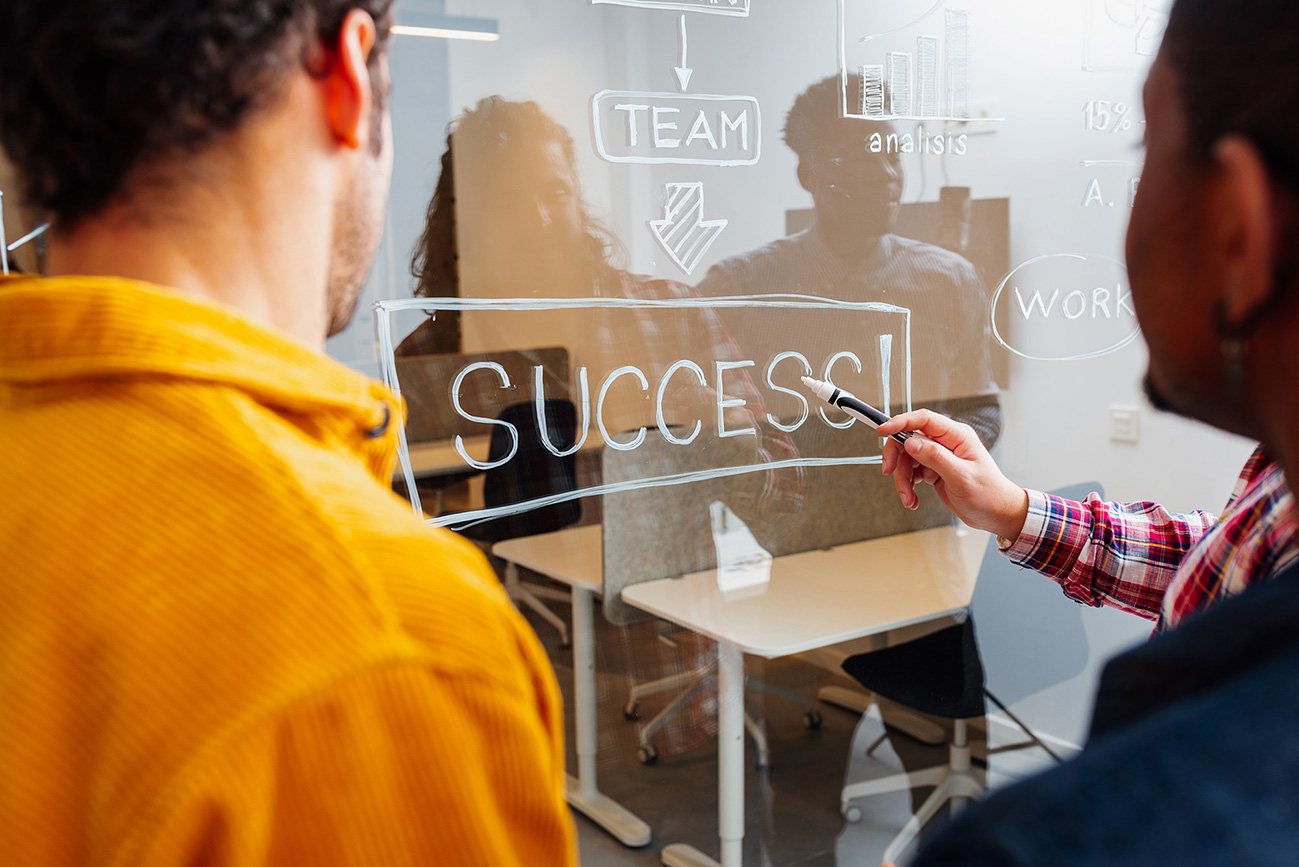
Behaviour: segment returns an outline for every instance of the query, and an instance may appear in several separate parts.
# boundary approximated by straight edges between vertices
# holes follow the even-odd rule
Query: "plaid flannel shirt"
[[[1147,502],[1123,503],[1103,502],[1094,494],[1081,503],[1029,490],[1029,514],[1021,534],[1005,552],[1013,561],[1055,579],[1071,599],[1093,606],[1108,605],[1157,621],[1157,632],[1174,626],[1218,599],[1234,595],[1276,573],[1295,558],[1299,515],[1280,466],[1259,447],[1246,462],[1220,519],[1199,510],[1190,514],[1172,514],[1158,504]]]

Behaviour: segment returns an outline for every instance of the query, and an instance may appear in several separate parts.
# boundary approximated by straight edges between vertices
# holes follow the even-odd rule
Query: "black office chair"
[[[851,657],[843,663],[843,670],[872,692],[921,712],[954,720],[948,764],[846,786],[841,794],[844,817],[851,822],[860,821],[863,812],[852,800],[865,796],[932,786],[937,787],[885,851],[883,861],[891,864],[932,817],[950,800],[957,806],[983,793],[984,784],[971,768],[967,721],[985,714],[985,689],[984,672],[975,638],[973,619],[967,617],[964,622],[901,645]]]
[[[507,463],[484,471],[484,503],[489,508],[518,504],[577,489],[576,455],[557,456],[546,449],[539,434],[534,402],[513,404],[502,411],[498,419],[514,426],[518,433],[518,451]],[[556,531],[577,523],[581,517],[581,504],[576,498],[519,513],[506,515],[464,528],[461,534],[488,547],[500,541]],[[516,564],[506,563],[504,584],[514,604],[528,607],[557,629],[564,647],[570,644],[569,626],[541,600],[572,602],[567,592],[540,585],[520,582]],[[576,407],[570,399],[546,399],[543,410],[550,442],[562,451],[577,441]],[[514,443],[506,426],[494,425],[489,447],[488,464],[506,458]]]

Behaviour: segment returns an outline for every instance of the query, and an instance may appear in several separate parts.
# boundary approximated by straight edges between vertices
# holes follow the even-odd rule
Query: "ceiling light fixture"
[[[406,12],[399,15],[398,22],[392,28],[392,33],[396,35],[479,41],[499,41],[499,25],[496,19],[443,15],[430,13]]]

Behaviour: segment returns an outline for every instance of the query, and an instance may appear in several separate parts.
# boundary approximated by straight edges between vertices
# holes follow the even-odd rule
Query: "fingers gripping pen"
[[[819,398],[870,425],[873,429],[889,420],[888,416],[844,390],[826,382],[804,376],[800,378],[805,386]],[[918,435],[910,431],[902,431],[890,437],[900,443],[905,443],[910,437]]]

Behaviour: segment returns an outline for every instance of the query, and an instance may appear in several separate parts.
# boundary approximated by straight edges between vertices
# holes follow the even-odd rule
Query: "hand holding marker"
[[[914,510],[919,504],[914,485],[922,482],[933,485],[941,501],[967,525],[993,533],[1011,542],[1018,536],[1027,516],[1028,494],[1003,475],[971,427],[929,410],[920,409],[891,418],[831,384],[803,376],[804,384],[816,395],[875,428],[885,427],[884,435],[898,444],[885,442],[882,467],[884,474],[893,476],[896,490],[903,505]]]
[[[805,386],[819,398],[839,408],[848,414],[866,423],[875,429],[889,421],[889,416],[860,400],[850,393],[839,388],[830,383],[804,376],[800,378]],[[903,445],[910,437],[920,435],[910,431],[900,431],[890,437]]]

